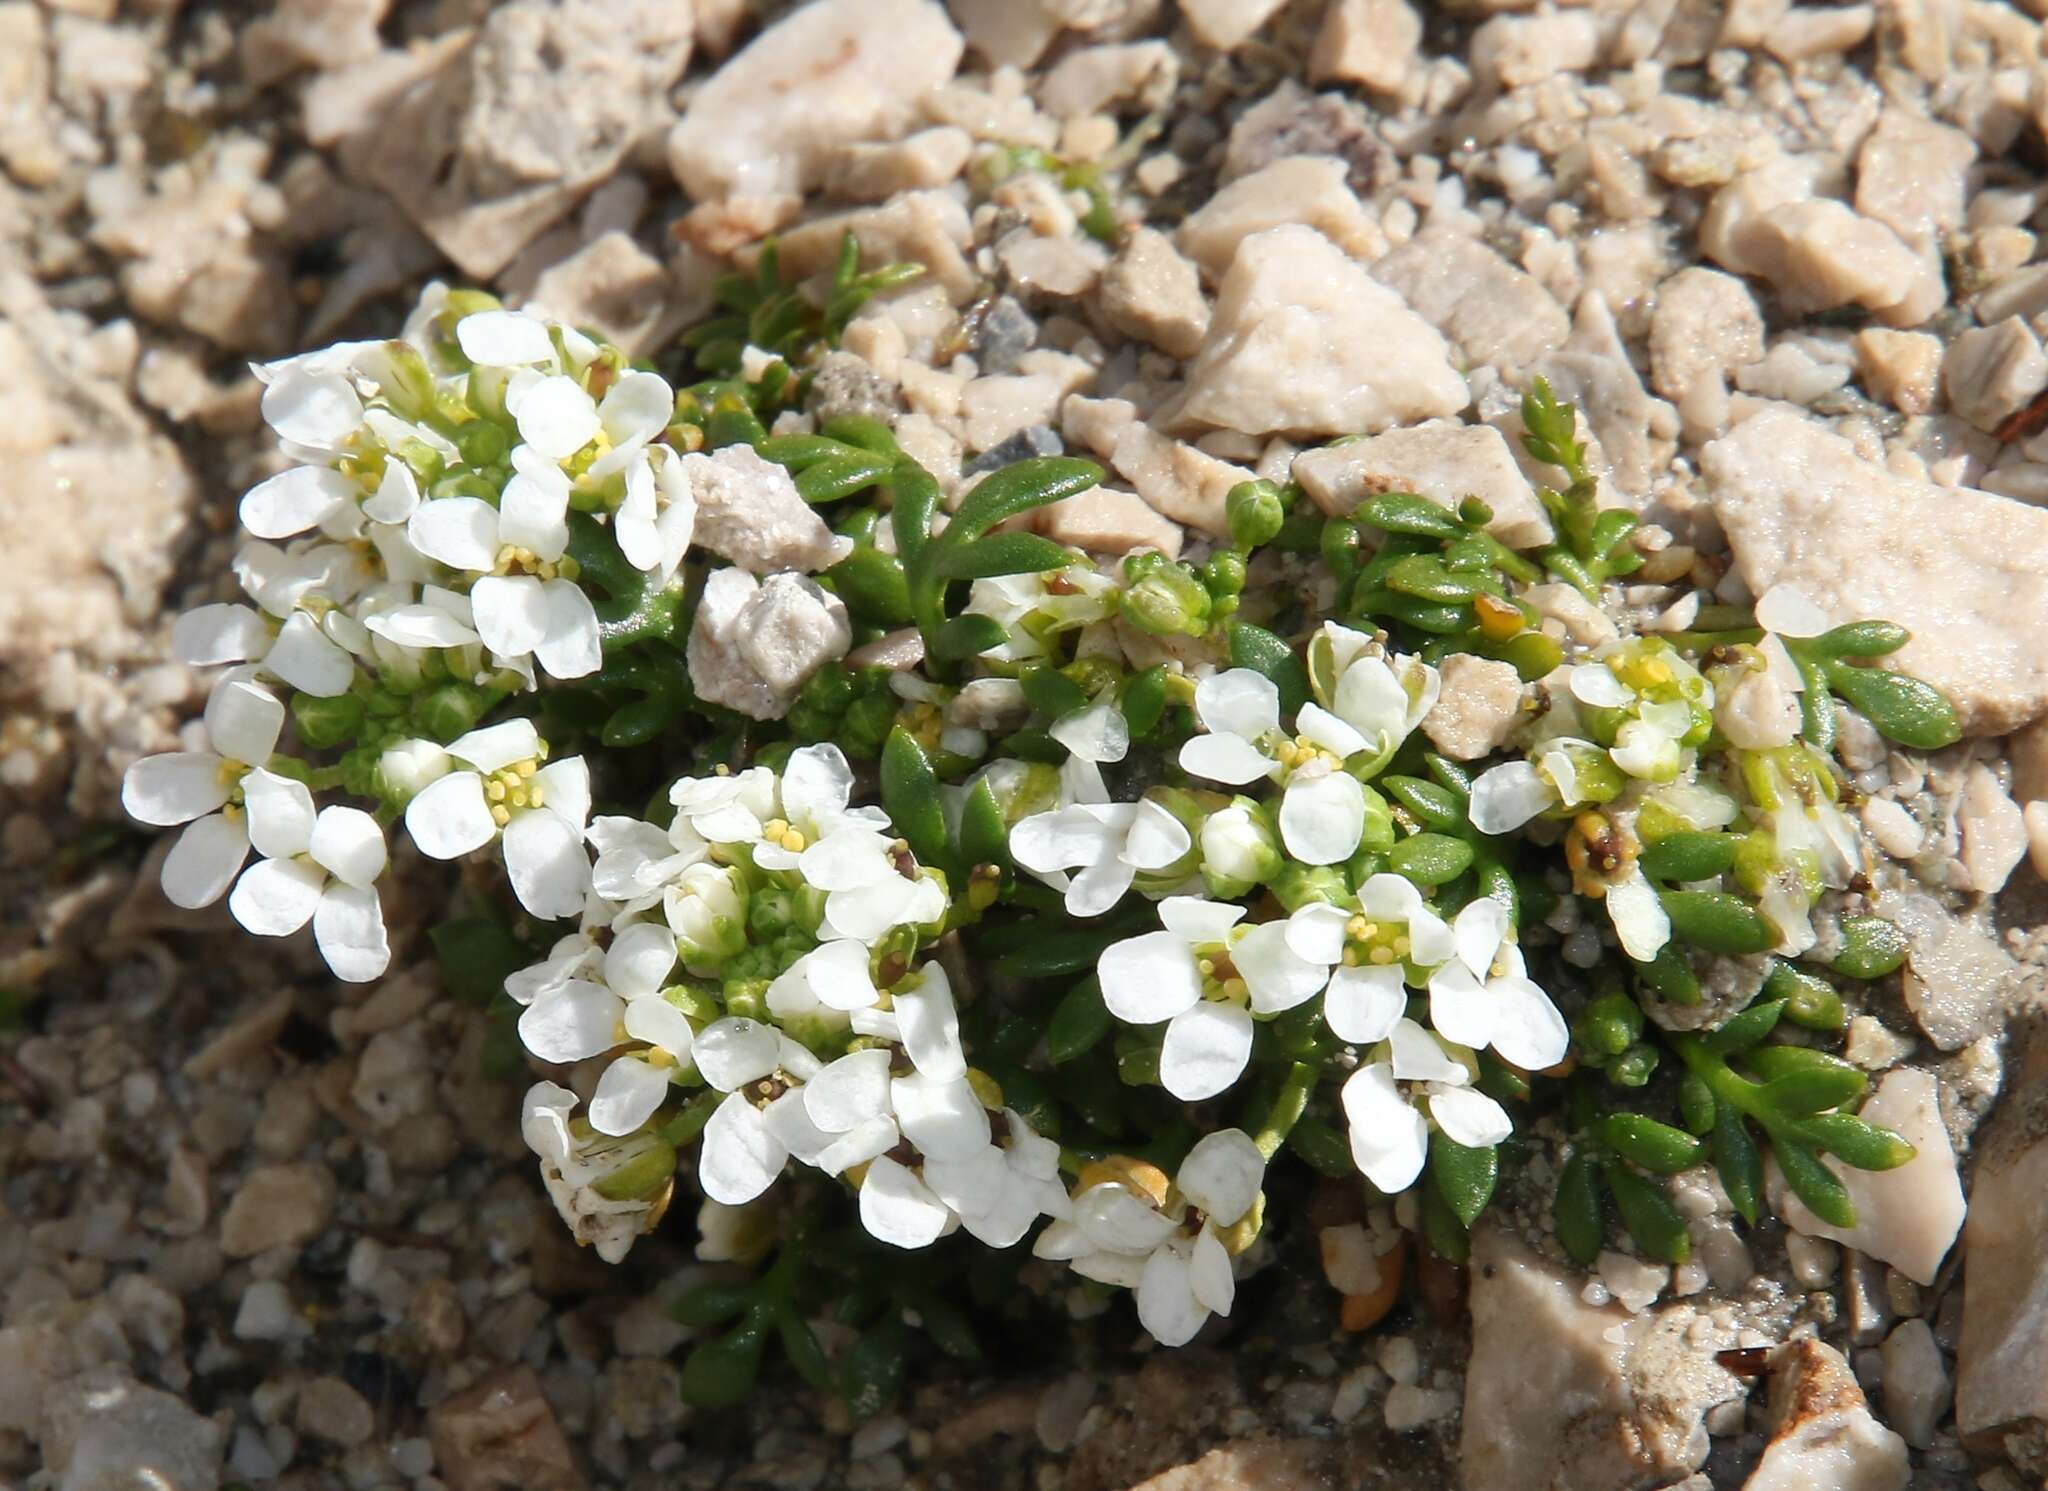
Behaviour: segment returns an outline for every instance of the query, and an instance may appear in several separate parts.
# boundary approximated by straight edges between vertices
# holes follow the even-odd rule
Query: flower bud
[[[1246,799],[1239,799],[1226,808],[1204,819],[1198,834],[1204,880],[1210,896],[1220,899],[1236,899],[1278,874],[1284,860],[1275,831],[1262,813]]]
[[[1272,541],[1285,521],[1285,508],[1278,485],[1263,478],[1236,484],[1226,497],[1226,514],[1232,540],[1240,548],[1249,550]]]
[[[375,785],[377,792],[393,806],[403,806],[428,785],[453,769],[453,761],[441,747],[428,740],[408,739],[385,749],[378,758]]]
[[[1683,760],[1678,741],[1639,719],[1622,724],[1617,733],[1611,755],[1613,763],[1631,776],[1655,782],[1672,781],[1678,774]]]
[[[325,698],[299,692],[292,696],[291,708],[301,741],[311,749],[329,749],[353,738],[361,726],[363,717],[363,700],[353,692]]]
[[[738,953],[746,946],[745,921],[747,904],[733,867],[700,863],[689,867],[664,895],[664,909],[668,923],[677,936],[680,956],[691,967],[715,966]]]
[[[1134,561],[1126,570],[1132,579],[1123,596],[1122,613],[1138,627],[1157,636],[1177,633],[1200,636],[1208,629],[1213,597],[1188,566],[1158,560],[1158,556],[1138,556],[1156,561],[1142,567]]]
[[[1339,904],[1351,893],[1343,869],[1337,866],[1311,866],[1289,861],[1273,877],[1270,888],[1283,907],[1291,913],[1307,903]]]
[[[415,704],[415,717],[419,725],[436,739],[452,740],[474,728],[494,700],[487,692],[468,684],[447,684],[432,691]]]

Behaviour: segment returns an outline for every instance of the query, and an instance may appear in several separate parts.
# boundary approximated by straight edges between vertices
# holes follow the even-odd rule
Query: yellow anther
[[[499,828],[503,828],[509,823],[510,815],[509,811],[501,805],[491,807],[491,814],[495,823]]]
[[[775,818],[770,820],[763,825],[763,833],[765,838],[779,843],[783,835],[789,827],[785,819]]]
[[[780,837],[780,843],[785,850],[792,853],[800,853],[808,846],[803,834],[793,828],[789,828],[784,831]]]
[[[536,809],[544,807],[544,789],[536,783],[526,790],[527,805]]]
[[[502,780],[493,778],[486,786],[486,794],[488,799],[495,803],[504,801],[507,794],[506,784]]]
[[[1405,935],[1399,935],[1394,938],[1392,945],[1395,954],[1402,957],[1406,957],[1412,949],[1411,939]]]
[[[1248,997],[1248,986],[1242,977],[1233,977],[1223,981],[1220,987],[1224,996],[1233,1002],[1240,1002]]]
[[[679,1064],[673,1054],[664,1048],[654,1045],[642,1053],[642,1057],[650,1066],[660,1069],[672,1068]]]
[[[505,799],[510,807],[517,808],[524,808],[528,806],[528,791],[521,787],[515,787],[505,794]]]
[[[1382,946],[1372,948],[1369,954],[1370,961],[1376,966],[1385,966],[1394,962],[1396,955],[1390,948]]]
[[[538,769],[538,763],[532,759],[528,759],[517,764],[515,769],[520,777],[529,778],[535,775]]]
[[[1215,963],[1213,959],[1207,958],[1198,959],[1198,970],[1204,978],[1212,976],[1215,971]]]
[[[1355,915],[1346,923],[1346,933],[1349,938],[1363,940],[1370,936],[1372,931],[1372,925],[1363,915]]]
[[[1346,948],[1343,953],[1342,958],[1344,966],[1356,968],[1359,964],[1359,951],[1354,948]]]

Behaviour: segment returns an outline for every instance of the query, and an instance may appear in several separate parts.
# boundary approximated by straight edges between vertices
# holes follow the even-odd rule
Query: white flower
[[[989,616],[1005,625],[1007,640],[980,655],[997,661],[1020,662],[1046,656],[1047,636],[1102,620],[1112,614],[1119,587],[1114,577],[1084,564],[1048,574],[1027,574],[976,579],[971,586],[965,612]],[[1048,583],[1056,574],[1062,586],[1058,593],[1049,588]]]
[[[1340,863],[1356,852],[1366,823],[1366,801],[1361,784],[1341,768],[1344,756],[1361,738],[1353,728],[1317,705],[1305,705],[1299,719],[1300,738],[1291,740],[1280,731],[1279,691],[1273,682],[1252,669],[1236,668],[1216,673],[1196,685],[1195,715],[1207,733],[1190,738],[1181,749],[1179,764],[1191,774],[1237,786],[1263,779],[1286,780],[1278,818],[1283,843],[1292,857],[1312,866]]]
[[[685,867],[663,891],[662,902],[667,925],[672,930],[683,960],[702,972],[743,950],[746,940],[744,921],[746,904],[735,868],[698,861]]]
[[[935,1195],[959,1217],[963,1228],[992,1248],[1006,1248],[1018,1242],[1040,1214],[1062,1219],[1071,1215],[1070,1198],[1059,1178],[1059,1145],[1036,1134],[1015,1110],[1004,1109],[1008,1143],[996,1142],[976,1153],[957,1158],[926,1157],[922,1177]]]
[[[1429,980],[1430,1024],[1445,1039],[1474,1051],[1492,1047],[1504,1060],[1525,1071],[1542,1071],[1562,1061],[1570,1042],[1566,1023],[1542,989],[1527,977],[1520,950],[1506,939],[1510,914],[1500,902],[1484,897],[1468,902],[1452,923],[1457,955],[1437,969]]]
[[[846,938],[872,944],[897,926],[927,926],[942,920],[949,906],[945,890],[928,874],[907,875],[898,865],[892,840],[862,820],[849,818],[800,854],[799,869],[807,884],[826,893],[824,915],[818,934],[827,941]]]
[[[1290,948],[1286,921],[1237,928],[1245,909],[1192,897],[1168,897],[1158,907],[1164,929],[1111,944],[1098,960],[1098,975],[1106,1008],[1120,1020],[1132,1024],[1167,1023],[1160,1058],[1160,1080],[1170,1093],[1188,1102],[1206,1099],[1227,1090],[1243,1072],[1252,1048],[1252,1013],[1273,1014],[1292,1008],[1321,992],[1329,976],[1328,965],[1305,960]]]
[[[404,810],[407,829],[422,852],[435,859],[453,859],[483,847],[502,835],[506,870],[521,904],[534,915],[548,919],[577,915],[582,909],[591,869],[582,844],[590,799],[587,767],[580,757],[538,766],[544,747],[531,721],[517,719],[469,732],[446,747],[446,754],[472,769],[443,774],[415,795]]]
[[[595,401],[576,378],[563,374],[538,374],[532,369],[523,369],[506,381],[505,410],[514,417],[521,440],[552,462],[562,462],[575,455],[598,434],[603,425]]]
[[[1252,888],[1277,874],[1285,862],[1266,819],[1248,800],[1241,799],[1203,819],[1199,834],[1203,876],[1212,895],[1226,899],[1247,894]]]
[[[1234,1128],[1206,1136],[1189,1151],[1164,1199],[1143,1193],[1135,1184],[1115,1179],[1090,1186],[1073,1198],[1071,1219],[1052,1222],[1034,1243],[1034,1256],[1067,1261],[1086,1278],[1134,1289],[1140,1322],[1163,1345],[1178,1347],[1194,1337],[1210,1314],[1229,1315],[1234,1303],[1234,1279],[1230,1255],[1219,1234],[1241,1220],[1257,1202],[1265,1160],[1248,1135]]]
[[[753,767],[736,774],[680,779],[671,786],[669,797],[680,818],[686,820],[693,831],[708,843],[723,844],[751,843],[760,840],[764,823],[775,816],[777,804],[776,775],[766,767]]]
[[[587,838],[596,852],[591,881],[594,891],[615,907],[620,919],[660,904],[669,888],[691,867],[707,859],[710,846],[691,828],[689,820],[678,813],[667,830],[637,818],[606,815],[592,819]]]
[[[572,1091],[547,1081],[529,1088],[523,1104],[522,1136],[541,1161],[543,1180],[559,1213],[580,1241],[592,1246],[609,1263],[621,1262],[637,1237],[657,1222],[665,1197],[666,1186],[649,1187],[651,1194],[608,1198],[600,1189],[631,1165],[673,1163],[673,1150],[662,1156],[663,1145],[648,1135],[623,1141],[579,1138],[568,1117],[578,1101]]]
[[[1549,809],[1581,803],[1579,773],[1574,753],[1604,754],[1595,744],[1573,737],[1557,737],[1538,746],[1535,759],[1510,761],[1489,769],[1473,781],[1469,802],[1469,819],[1482,834],[1508,834]]]
[[[1439,698],[1441,683],[1437,670],[1415,658],[1390,654],[1371,636],[1327,621],[1311,644],[1312,678],[1323,682],[1320,703],[1304,704],[1296,727],[1346,761],[1363,754],[1370,758],[1360,769],[1376,773],[1422,721]]]
[[[259,935],[284,937],[312,922],[316,944],[337,978],[363,983],[381,976],[389,965],[390,950],[375,882],[388,862],[383,832],[370,815],[352,807],[332,805],[317,810],[305,784],[258,769],[242,779],[251,843],[264,858],[242,874],[229,898],[229,910],[244,928]]]
[[[372,636],[388,646],[377,650],[380,659],[391,660],[390,649],[435,650],[473,646],[481,643],[471,596],[439,586],[428,583],[420,586],[417,601],[403,601],[361,614],[362,627]]]
[[[1651,961],[1669,941],[1671,933],[1670,919],[1655,888],[1638,865],[1632,863],[1624,876],[1609,883],[1602,898],[1623,950],[1632,959],[1639,962]]]
[[[244,678],[228,677],[216,685],[203,714],[208,750],[159,754],[137,760],[123,776],[123,808],[137,821],[155,826],[187,825],[161,867],[163,889],[173,904],[189,910],[209,905],[226,892],[247,858],[252,833],[267,832],[269,813],[287,808],[278,798],[262,797],[254,804],[236,803],[253,768],[270,758],[283,727],[285,706],[265,688]]]
[[[697,509],[684,464],[666,447],[658,447],[652,456],[642,455],[625,466],[625,496],[613,519],[614,535],[625,558],[637,568],[656,577],[657,585],[666,586],[679,568],[693,538]]]
[[[876,807],[849,808],[855,777],[842,751],[835,744],[823,743],[793,750],[775,786],[773,814],[757,833],[752,856],[757,866],[769,871],[802,870],[808,855],[815,866],[832,853],[819,847],[834,831],[849,823],[877,831],[889,829],[888,816]],[[802,844],[790,848],[792,833]],[[770,836],[767,830],[777,824],[780,830]],[[820,883],[806,873],[807,883]]]
[[[621,1020],[627,1037],[646,1044],[642,1050],[616,1057],[606,1069],[592,1097],[589,1109],[590,1123],[600,1133],[623,1135],[636,1131],[654,1114],[668,1095],[672,1075],[693,1057],[694,1031],[681,1011],[656,992],[627,1000]]]
[[[1470,1069],[1446,1051],[1435,1035],[1405,1017],[1394,1023],[1384,1055],[1357,1068],[1341,1089],[1353,1157],[1361,1172],[1382,1192],[1393,1195],[1411,1185],[1424,1167],[1431,1121],[1452,1141],[1471,1147],[1489,1147],[1508,1137],[1513,1128],[1502,1108],[1492,1099],[1472,1088]]]
[[[348,652],[322,630],[321,624],[308,612],[289,610],[275,634],[256,610],[239,604],[215,603],[184,613],[172,624],[172,651],[182,662],[197,667],[239,663],[258,664],[261,671],[298,690],[319,697],[335,697],[348,691],[357,669]]]
[[[800,957],[770,983],[764,998],[768,1011],[786,1026],[813,1019],[833,1028],[843,1027],[852,1011],[873,1009],[881,997],[871,977],[869,951],[864,944],[849,939],[826,942]]]
[[[1122,899],[1139,873],[1163,871],[1182,859],[1193,845],[1187,829],[1173,814],[1154,801],[1145,798],[1133,803],[1076,804],[1023,818],[1011,829],[1010,849],[1018,864],[1057,888],[1064,888],[1066,910],[1076,917],[1092,917],[1107,911]],[[1069,879],[1065,870],[1080,871]]]

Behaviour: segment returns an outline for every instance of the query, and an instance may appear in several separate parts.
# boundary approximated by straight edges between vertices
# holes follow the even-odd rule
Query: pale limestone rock
[[[831,157],[851,141],[897,138],[910,127],[921,95],[951,81],[965,45],[935,0],[822,0],[789,13],[750,43],[701,85],[668,138],[669,163],[682,187],[700,204],[742,197],[767,198],[799,196],[818,184]],[[790,107],[791,95],[801,97],[801,107]]]
[[[1358,83],[1381,93],[1398,93],[1415,65],[1422,34],[1422,19],[1408,0],[1338,0],[1328,8],[1308,59],[1308,77],[1311,85],[1332,81]]]
[[[1545,15],[1495,15],[1472,34],[1468,53],[1474,77],[1483,87],[1505,91],[1548,80],[1559,73],[1584,71],[1592,65],[1599,52],[1599,32],[1591,13],[1580,10],[1564,10]]]
[[[1879,898],[1877,910],[1897,923],[1908,939],[1908,956],[1901,984],[1906,1003],[1924,1032],[1942,1051],[1955,1051],[1998,1029],[2019,986],[2020,968],[1998,942],[1927,895],[1911,889],[1887,889]]]
[[[1548,621],[1554,622],[1570,640],[1582,646],[1597,647],[1619,639],[1619,631],[1612,619],[1571,585],[1559,581],[1530,586],[1520,597]]]
[[[852,644],[852,626],[843,603],[806,576],[783,571],[761,581],[739,568],[714,569],[707,580],[688,641],[687,661],[691,682],[699,697],[760,720],[782,719],[805,683],[825,663],[846,655]]]
[[[1139,227],[1128,238],[1101,278],[1098,303],[1105,319],[1122,334],[1147,342],[1174,357],[1189,358],[1199,350],[1211,317],[1195,265],[1181,255],[1166,235],[1150,227]]]
[[[1445,230],[1427,230],[1374,263],[1373,277],[1394,289],[1419,314],[1454,343],[1466,364],[1491,364],[1510,377],[1519,376],[1542,355],[1565,342],[1572,328],[1567,314],[1537,279],[1512,265],[1477,239]]]
[[[672,300],[676,287],[667,266],[643,250],[627,232],[614,230],[601,235],[570,256],[542,272],[522,307],[575,326],[599,332],[632,357],[643,356],[658,347],[677,326]]]
[[[2025,322],[2015,315],[1991,325],[1964,331],[1951,342],[1942,363],[1942,380],[1951,408],[1978,428],[1991,433],[2048,387],[2048,359],[2038,338]]]
[[[325,1227],[335,1202],[335,1184],[332,1174],[323,1166],[308,1164],[262,1166],[248,1172],[230,1199],[221,1217],[220,1248],[228,1258],[248,1258],[277,1247],[299,1247]]]
[[[1456,761],[1481,760],[1501,746],[1521,719],[1522,683],[1516,669],[1510,664],[1462,652],[1447,656],[1440,668],[1441,692],[1422,723],[1423,732],[1440,753]]]
[[[1968,171],[1978,155],[1974,142],[1964,132],[1931,120],[1918,111],[1887,106],[1864,141],[1857,155],[1855,208],[1861,215],[1886,224],[1908,245],[1924,245],[1959,230],[1964,224]]]
[[[2029,862],[2037,875],[2048,881],[2048,801],[2036,800],[2027,803],[2023,810],[2023,821],[2027,830]]]
[[[1957,818],[1962,837],[1961,863],[1968,875],[1970,889],[1986,896],[2002,891],[2010,875],[2027,852],[2027,834],[2021,811],[1989,768],[1980,762],[1972,764],[1957,809]]]
[[[1951,1403],[1952,1386],[1940,1346],[1926,1320],[1915,1318],[1902,1322],[1886,1339],[1882,1348],[1883,1376],[1882,1391],[1887,1421],[1913,1447],[1925,1449],[1932,1444],[1935,1430]]]
[[[383,50],[378,31],[392,0],[282,0],[270,14],[257,17],[242,30],[239,41],[244,74],[252,84],[262,88],[300,69],[324,71],[366,60]]]
[[[1382,1277],[1377,1254],[1373,1247],[1371,1235],[1362,1224],[1356,1222],[1321,1228],[1318,1233],[1318,1245],[1325,1280],[1342,1295],[1369,1295],[1379,1288]]]
[[[1184,222],[1178,232],[1179,247],[1214,279],[1220,279],[1230,268],[1241,243],[1251,235],[1290,223],[1314,229],[1354,259],[1372,259],[1385,251],[1385,241],[1374,219],[1348,185],[1345,163],[1335,157],[1300,155],[1277,160],[1224,186]]]
[[[1761,312],[1747,287],[1736,276],[1697,266],[1681,270],[1658,285],[1648,340],[1652,385],[1661,396],[1675,401],[1688,394],[1702,376],[1722,375],[1760,360],[1764,354],[1764,328]]]
[[[1757,234],[1764,217],[1779,208],[1847,188],[1847,180],[1839,159],[1816,152],[1796,155],[1775,154],[1743,171],[1716,190],[1698,224],[1699,253],[1735,273],[1753,275],[1765,274],[1765,260]]]
[[[1295,458],[1291,473],[1313,500],[1330,516],[1348,516],[1365,498],[1385,492],[1412,492],[1453,510],[1465,497],[1476,496],[1489,505],[1494,515],[1487,530],[1504,543],[1520,548],[1546,544],[1555,536],[1552,524],[1501,433],[1488,425],[1465,425],[1449,419],[1432,421],[1339,445],[1308,450]]]
[[[2013,776],[2013,791],[2015,798],[2023,803],[2038,800],[2048,800],[2048,720],[2043,720],[2013,734],[2007,745]]]
[[[1023,228],[1007,236],[997,249],[998,259],[1016,288],[1062,298],[1080,297],[1097,283],[1110,259],[1105,247],[1094,240],[1075,236],[1044,236]]]
[[[1875,617],[1897,621],[1914,635],[1891,661],[1947,692],[1969,734],[2004,734],[2048,712],[2048,513],[1993,495],[1913,480],[1859,459],[1850,443],[1796,412],[1775,407],[1755,414],[1703,451],[1702,472],[1743,580],[1756,595],[1787,582],[1811,598],[1834,624]]]
[[[1747,1491],[1905,1491],[1912,1479],[1906,1442],[1875,1419],[1853,1373],[1839,1353],[1810,1336],[1787,1343],[1774,1358],[1769,1401],[1775,1424],[1770,1442],[1743,1488]]]
[[[1076,395],[1068,398],[1062,408],[1063,433],[1070,442],[1087,447],[1111,466],[1162,516],[1221,539],[1229,535],[1226,505],[1229,488],[1253,478],[1252,472],[1165,436],[1137,417],[1135,406],[1124,400],[1095,400]]]
[[[515,1486],[523,1491],[581,1491],[586,1484],[536,1373],[524,1365],[499,1369],[467,1390],[435,1405],[428,1413],[428,1429],[434,1452],[436,1474],[454,1491],[504,1491]]]
[[[201,1491],[218,1485],[226,1436],[221,1427],[168,1392],[136,1382],[124,1366],[108,1365],[93,1368],[53,1388],[48,1398],[47,1430],[41,1443],[43,1465],[64,1491],[109,1491],[113,1488],[148,1488],[152,1491]]]
[[[1064,27],[1059,7],[1044,0],[951,0],[947,10],[969,46],[994,65],[1028,68],[1035,64]]]
[[[751,447],[736,444],[712,453],[694,453],[681,458],[697,508],[694,542],[758,575],[792,568],[814,573],[829,567],[851,552],[851,541],[833,534],[811,506],[802,500],[786,468],[761,458]]]
[[[364,1443],[376,1429],[375,1412],[363,1396],[339,1377],[317,1377],[300,1386],[293,1422],[298,1431],[345,1449]]]
[[[1917,822],[1905,808],[1892,799],[1873,797],[1865,801],[1861,812],[1862,824],[1881,849],[1896,859],[1909,860],[1916,856],[1924,845],[1925,835]]]
[[[822,188],[828,196],[855,202],[883,202],[900,192],[927,190],[948,185],[965,167],[974,143],[966,131],[951,127],[938,127],[917,132],[899,141],[882,143],[852,142],[830,156],[823,171]]]
[[[1180,76],[1179,55],[1167,41],[1152,40],[1079,49],[1063,57],[1037,84],[1041,106],[1056,119],[1069,120],[1104,113],[1119,105],[1155,110],[1170,100]]]
[[[1940,338],[1929,334],[1866,328],[1855,337],[1859,376],[1868,395],[1886,403],[1909,416],[1928,413],[1934,408],[1939,392],[1944,348]]]
[[[475,33],[451,32],[418,54],[390,54],[322,78],[324,118],[311,94],[307,101],[309,137],[316,121],[350,136],[342,156],[351,173],[386,191],[436,245],[470,277],[486,281],[615,171],[635,142],[669,118],[667,94],[689,60],[693,33],[690,10],[659,0],[566,0],[558,6],[517,0],[493,9]]]
[[[1788,65],[1823,58],[1838,58],[1867,39],[1875,21],[1875,10],[1870,4],[1851,5],[1799,6],[1791,9],[1769,29],[1763,39],[1763,48]]]
[[[1024,428],[1052,423],[1066,391],[1057,379],[1045,373],[976,378],[965,387],[960,403],[966,449],[975,452],[989,451]]]
[[[2028,265],[2003,276],[1977,295],[1975,308],[1979,322],[1989,326],[2014,315],[2030,322],[2048,309],[2048,263]]]
[[[832,270],[845,234],[851,232],[859,245],[862,268],[871,270],[896,261],[924,264],[932,284],[954,304],[963,303],[974,295],[980,280],[965,254],[972,240],[972,228],[964,206],[947,191],[908,191],[881,205],[813,219],[781,234],[777,241],[782,272],[798,280]],[[760,252],[755,248],[738,256],[743,266],[751,267]]]
[[[1688,1305],[1674,1305],[1652,1315],[1632,1316],[1621,1305],[1590,1306],[1582,1299],[1583,1279],[1540,1258],[1501,1228],[1483,1225],[1474,1237],[1469,1290],[1474,1342],[1465,1385],[1466,1408],[1459,1453],[1465,1491],[1624,1491],[1645,1484],[1667,1484],[1703,1463],[1709,1446],[1704,1420],[1709,1407],[1742,1396],[1742,1385],[1713,1361],[1713,1350],[1730,1342]]]
[[[1640,1314],[1654,1304],[1660,1294],[1671,1282],[1672,1272],[1669,1266],[1658,1265],[1632,1255],[1609,1249],[1601,1252],[1596,1260],[1595,1271],[1610,1294],[1632,1314]]]
[[[1930,1285],[1964,1221],[1964,1199],[1948,1134],[1941,1120],[1938,1081],[1930,1072],[1902,1067],[1886,1073],[1858,1113],[1865,1121],[1899,1132],[1918,1152],[1907,1164],[1888,1171],[1862,1170],[1835,1162],[1830,1164],[1849,1194],[1856,1210],[1857,1226],[1844,1229],[1823,1222],[1786,1188],[1774,1165],[1768,1174],[1774,1209],[1787,1225],[1809,1236],[1828,1238],[1889,1264],[1919,1284]]]
[[[12,0],[0,6],[0,168],[26,187],[34,188],[52,182],[64,169],[65,155],[57,135],[63,117],[51,98],[52,79],[43,11],[28,0]]]
[[[1203,45],[1227,52],[1244,43],[1282,7],[1284,0],[1181,0],[1180,9],[1190,29]]]
[[[46,1405],[53,1390],[75,1371],[77,1360],[67,1331],[54,1323],[27,1323],[0,1328],[0,1431],[12,1431],[39,1440],[44,1432]]]
[[[1469,401],[1469,389],[1448,362],[1448,349],[1438,333],[1328,240],[1309,228],[1285,225],[1245,239],[1223,281],[1208,336],[1190,371],[1179,417],[1186,423],[1249,433],[1321,434],[1376,433],[1392,425],[1458,413]]]
[[[1790,744],[1801,729],[1801,711],[1797,695],[1777,673],[1768,670],[1746,673],[1717,697],[1714,714],[1716,726],[1735,748],[1749,750],[1770,750]]]
[[[1140,495],[1100,486],[1036,510],[1034,528],[1055,542],[1106,555],[1122,554],[1141,549],[1153,549],[1172,559],[1178,559],[1185,538],[1180,525],[1160,513]]]
[[[1763,212],[1750,231],[1745,250],[1762,274],[1778,288],[1788,308],[1803,314],[1854,304],[1865,307],[1891,326],[1919,325],[1944,303],[1946,297],[1939,258],[1931,249],[1916,251],[1883,223],[1860,216],[1843,202],[1820,198],[1789,203]]]

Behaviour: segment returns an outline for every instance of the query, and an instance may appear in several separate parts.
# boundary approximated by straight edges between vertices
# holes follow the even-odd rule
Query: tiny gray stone
[[[1028,458],[1064,454],[1065,446],[1058,433],[1049,426],[1037,425],[1020,430],[997,445],[975,456],[962,465],[962,478],[971,478]]]

